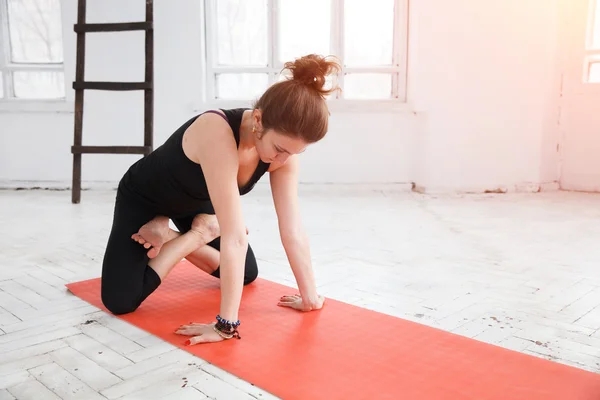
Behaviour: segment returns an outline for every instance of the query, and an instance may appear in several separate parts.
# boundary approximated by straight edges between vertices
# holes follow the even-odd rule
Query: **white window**
[[[331,96],[330,101],[348,100],[405,102],[406,87],[407,0],[205,0],[207,70],[206,89],[207,101],[224,100],[254,100],[270,85],[283,78],[280,74],[286,62],[310,53],[335,56],[342,63],[342,72],[334,78],[342,90]]]
[[[600,83],[600,0],[590,0],[589,26],[586,50],[587,55],[585,80],[589,83]]]
[[[0,0],[0,99],[23,99],[48,100],[65,98],[61,13],[60,0]]]

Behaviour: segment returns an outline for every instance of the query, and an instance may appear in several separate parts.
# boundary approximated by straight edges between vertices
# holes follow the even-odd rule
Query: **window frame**
[[[597,10],[600,10],[600,0],[590,0],[588,4],[588,16],[586,25],[586,29],[584,71],[584,84],[589,85],[600,86],[600,82],[589,82],[590,71],[592,64],[600,63],[600,46],[595,48],[593,46],[594,34],[596,29],[600,30],[600,20],[596,20],[596,16]]]
[[[0,0],[0,76],[3,92],[0,98],[0,111],[16,112],[63,111],[72,111],[72,104],[69,100],[69,96],[67,87],[65,87],[65,96],[61,98],[52,99],[44,98],[19,98],[14,96],[14,88],[12,74],[17,71],[39,71],[62,72],[65,76],[65,86],[67,81],[67,75],[65,69],[65,60],[63,54],[63,61],[59,63],[13,63],[11,59],[8,8],[8,0]],[[64,33],[63,8],[61,1],[61,31]],[[63,39],[63,49],[65,48],[64,37]]]
[[[204,75],[203,106],[232,107],[248,106],[254,99],[219,99],[215,97],[216,83],[216,76],[220,73],[268,73],[268,86],[276,82],[283,67],[282,63],[277,60],[279,36],[277,30],[279,21],[277,11],[280,0],[267,0],[267,37],[269,41],[268,50],[268,66],[264,67],[242,66],[217,66],[216,42],[217,38],[217,28],[214,17],[217,0],[203,0],[203,19],[205,28],[203,33],[204,57],[205,70]],[[391,66],[365,67],[346,67],[342,65],[342,72],[333,78],[343,88],[344,75],[348,73],[392,73],[392,99],[345,99],[337,93],[328,100],[329,110],[355,110],[386,111],[392,109],[407,109],[408,25],[408,0],[394,0],[394,35]],[[331,53],[340,59],[343,65],[344,33],[343,16],[344,6],[344,0],[331,0],[332,14],[330,34]]]

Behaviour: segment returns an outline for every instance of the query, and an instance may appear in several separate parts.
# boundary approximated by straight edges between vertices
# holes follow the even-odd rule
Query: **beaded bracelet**
[[[237,328],[240,324],[239,320],[235,322],[231,322],[217,315],[217,322],[213,328],[219,335],[225,339],[229,339],[235,337],[241,339]]]
[[[222,318],[220,315],[217,315],[216,317],[217,321],[227,325],[230,325],[234,327],[238,327],[240,325],[240,321],[232,322]]]

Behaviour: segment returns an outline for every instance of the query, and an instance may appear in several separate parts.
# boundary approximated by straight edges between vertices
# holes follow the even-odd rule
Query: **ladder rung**
[[[73,89],[78,90],[88,89],[89,90],[101,90],[118,91],[141,90],[147,90],[152,89],[152,84],[148,82],[107,82],[85,81],[81,82],[75,81],[73,84]]]
[[[147,31],[153,29],[153,22],[129,22],[125,23],[96,23],[74,24],[74,31],[78,33],[95,32],[108,32],[131,31],[142,30]]]
[[[151,146],[71,146],[71,153],[76,154],[150,154],[151,150]]]

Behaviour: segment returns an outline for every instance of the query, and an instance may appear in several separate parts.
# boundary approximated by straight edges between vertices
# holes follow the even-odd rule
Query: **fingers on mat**
[[[206,341],[203,335],[199,336],[195,336],[189,339],[184,343],[187,345],[193,345],[206,342]]]

